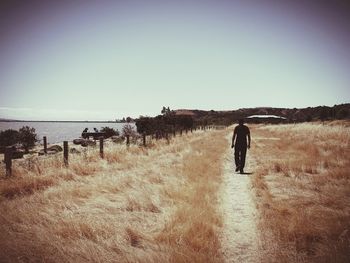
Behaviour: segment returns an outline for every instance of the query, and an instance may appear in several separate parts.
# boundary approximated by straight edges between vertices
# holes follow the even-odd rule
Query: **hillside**
[[[323,106],[312,107],[302,108],[278,108],[266,107],[248,108],[244,108],[236,110],[228,111],[217,111],[211,110],[209,111],[193,109],[179,109],[174,112],[187,112],[187,114],[192,113],[194,118],[195,122],[202,124],[216,124],[227,125],[231,124],[241,118],[244,118],[251,115],[276,115],[281,116],[287,118],[289,122],[302,122],[316,120],[323,120],[346,119],[350,118],[350,103],[345,104],[335,105],[333,107]]]

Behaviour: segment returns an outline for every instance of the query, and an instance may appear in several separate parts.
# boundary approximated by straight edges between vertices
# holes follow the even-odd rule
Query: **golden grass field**
[[[350,258],[350,136],[349,123],[335,122],[329,123],[298,124],[259,126],[253,129],[253,144],[251,154],[256,158],[257,164],[256,170],[252,179],[253,188],[256,196],[255,200],[260,213],[258,225],[261,237],[261,250],[263,262],[349,262]]]
[[[220,262],[219,243],[216,229],[221,227],[221,218],[217,211],[217,194],[220,182],[222,150],[225,146],[224,131],[198,132],[173,139],[169,145],[163,141],[156,141],[153,146],[145,149],[133,144],[128,150],[125,145],[106,145],[105,159],[101,160],[97,150],[92,150],[85,154],[71,155],[69,168],[62,167],[62,156],[31,161],[29,172],[27,164],[22,168],[14,164],[14,178],[0,180],[0,234],[0,262]]]
[[[92,149],[85,153],[71,155],[69,168],[63,166],[61,155],[44,158],[34,158],[21,164],[14,161],[13,178],[5,179],[3,165],[0,174],[0,262],[225,262],[221,252],[220,233],[223,226],[223,221],[219,199],[225,155],[231,142],[226,139],[232,129],[215,131],[199,131],[171,139],[170,144],[165,141],[154,141],[146,149],[133,144],[127,149],[125,145],[109,144],[105,146],[105,158],[101,160],[97,149]],[[343,122],[323,124],[319,123],[276,125],[251,125],[252,147],[247,157],[254,159],[255,167],[250,167],[251,193],[259,212],[256,219],[259,241],[259,262],[347,262],[350,257],[350,177],[349,173],[350,139],[350,126]]]

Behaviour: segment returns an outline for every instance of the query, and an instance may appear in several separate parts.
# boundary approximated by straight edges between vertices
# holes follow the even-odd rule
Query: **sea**
[[[126,123],[106,122],[42,122],[18,122],[13,121],[9,122],[0,122],[0,131],[11,129],[18,130],[24,126],[34,127],[38,139],[40,143],[43,139],[43,135],[47,137],[47,143],[59,143],[65,141],[71,141],[77,138],[81,137],[82,131],[86,128],[88,128],[88,132],[93,132],[95,127],[99,130],[103,127],[108,127],[113,128],[121,133],[123,128]],[[136,132],[136,127],[134,123],[129,124],[134,127]]]

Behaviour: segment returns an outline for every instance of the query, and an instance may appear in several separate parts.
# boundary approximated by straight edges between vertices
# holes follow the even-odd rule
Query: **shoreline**
[[[0,120],[0,122],[7,122],[5,123],[12,122],[32,122],[49,123],[129,123],[127,122],[108,121],[57,121],[39,120]],[[134,122],[128,122],[131,123],[136,123]]]

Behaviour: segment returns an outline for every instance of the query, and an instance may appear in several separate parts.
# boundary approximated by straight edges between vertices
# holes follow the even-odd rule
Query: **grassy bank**
[[[62,156],[36,159],[25,165],[14,165],[13,179],[0,178],[0,253],[1,261],[8,262],[87,262],[221,262],[217,230],[221,224],[221,218],[217,210],[217,191],[221,178],[221,159],[224,152],[223,148],[227,146],[223,135],[224,131],[211,131],[185,135],[172,140],[169,145],[163,141],[158,141],[148,149],[132,146],[126,151],[125,146],[115,145],[105,148],[105,159],[101,160],[96,149],[84,153],[71,155],[69,168],[62,167]]]
[[[261,250],[265,262],[348,262],[350,255],[350,177],[349,171],[350,163],[350,129],[347,123],[318,123],[314,124],[279,125],[259,126],[253,129],[252,153],[257,162],[257,168],[253,178],[253,185],[256,195],[256,200],[260,213],[260,220],[259,227],[262,239]]]

